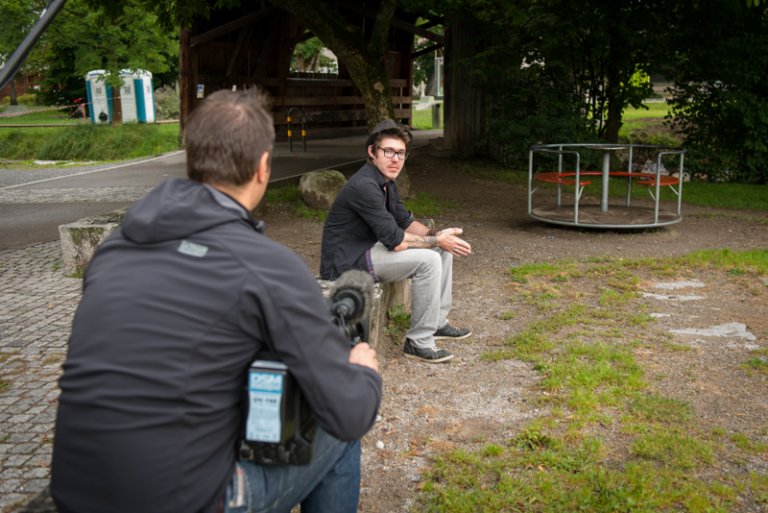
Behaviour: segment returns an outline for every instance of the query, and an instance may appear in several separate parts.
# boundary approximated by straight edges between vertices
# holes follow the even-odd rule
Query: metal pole
[[[607,212],[608,210],[609,179],[610,168],[611,154],[609,149],[604,149],[602,165],[602,186],[600,207],[602,212]]]
[[[11,55],[0,70],[0,90],[2,90],[14,77],[22,65],[31,49],[42,34],[64,5],[65,0],[52,0],[46,8],[42,11],[39,19],[17,49]]]
[[[529,217],[532,213],[532,197],[533,193],[532,188],[533,163],[533,158],[534,150],[530,148],[529,153],[529,162],[528,185],[528,211]]]

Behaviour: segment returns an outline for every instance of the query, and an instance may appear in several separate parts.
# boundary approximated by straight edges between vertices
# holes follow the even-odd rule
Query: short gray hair
[[[273,118],[269,112],[269,101],[267,95],[260,90],[255,88],[244,91],[219,90],[207,97],[189,116],[184,136],[187,158],[187,174],[190,179],[204,183],[216,183],[236,186],[240,186],[251,180],[259,164],[260,159],[264,152],[272,153],[275,137]]]

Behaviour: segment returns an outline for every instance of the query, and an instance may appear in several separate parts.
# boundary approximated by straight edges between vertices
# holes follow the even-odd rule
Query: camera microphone
[[[342,318],[349,323],[355,323],[367,317],[369,313],[374,284],[370,274],[360,270],[348,270],[335,280],[330,290],[331,310],[333,314]]]

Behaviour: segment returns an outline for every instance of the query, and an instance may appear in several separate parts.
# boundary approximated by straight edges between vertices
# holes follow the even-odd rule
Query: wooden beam
[[[275,7],[266,7],[237,19],[214,28],[191,38],[190,43],[192,47],[202,44],[215,39],[249,25],[259,20],[279,14],[281,10]]]
[[[179,93],[180,103],[180,137],[184,130],[186,124],[186,120],[190,112],[192,100],[190,91],[192,76],[190,65],[189,29],[181,28],[180,33],[179,72],[179,79],[180,89]]]
[[[444,44],[444,37],[433,33],[413,24],[397,19],[393,19],[392,26],[397,29],[420,36],[440,44]],[[347,9],[367,17],[375,19],[378,14],[376,10],[363,7],[359,5],[346,1],[341,1],[337,3]]]
[[[436,44],[426,48],[416,51],[411,54],[411,58],[416,58],[420,56],[437,50],[444,47],[440,44]]]
[[[239,35],[236,47],[230,58],[225,74],[226,77],[229,77],[233,75],[237,62],[242,54],[242,50],[245,44],[250,38],[252,30],[250,26],[246,28],[242,29]]]

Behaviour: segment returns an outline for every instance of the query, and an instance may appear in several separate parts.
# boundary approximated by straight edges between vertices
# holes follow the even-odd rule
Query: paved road
[[[182,151],[162,156],[114,165],[86,166],[74,169],[0,170],[0,250],[24,248],[32,244],[58,239],[58,226],[86,217],[103,214],[127,206],[144,195],[153,187],[169,177],[185,177],[185,158]],[[287,142],[278,143],[274,149],[272,182],[299,176],[313,170],[338,167],[361,162],[364,157],[364,137],[350,137],[308,141],[306,153],[301,142],[295,142],[291,152]],[[423,144],[440,135],[441,131],[416,131],[414,144]]]

